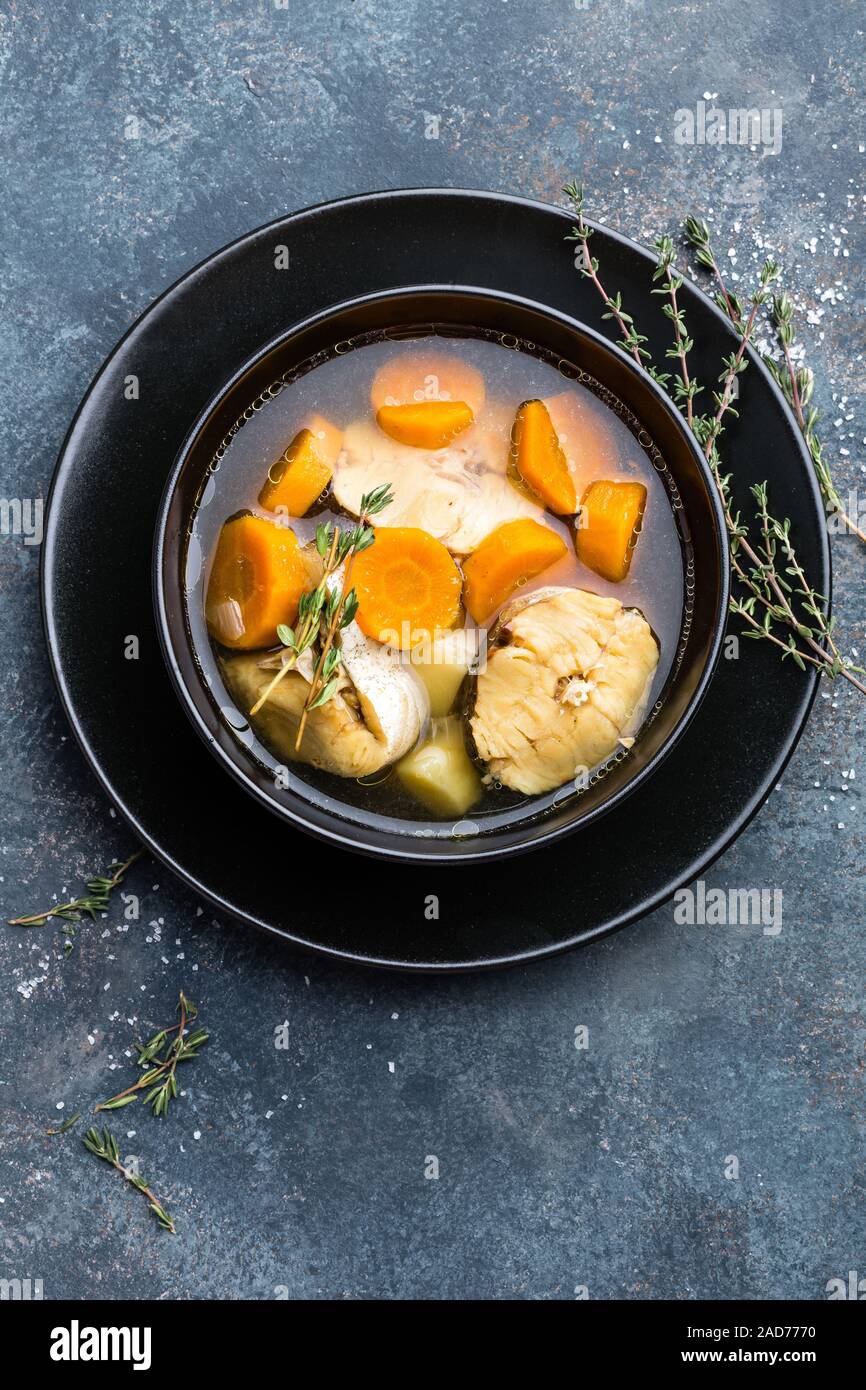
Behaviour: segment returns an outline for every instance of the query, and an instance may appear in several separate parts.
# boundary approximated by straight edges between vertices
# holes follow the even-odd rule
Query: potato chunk
[[[436,817],[460,819],[482,795],[483,786],[477,770],[466,752],[460,720],[456,718],[434,719],[428,739],[397,764],[396,771],[402,785]]]
[[[468,671],[478,669],[480,633],[476,630],[463,628],[439,634],[429,642],[425,642],[413,649],[411,657],[412,667],[425,686],[429,697],[431,715],[435,718],[444,717],[451,712],[459,690]]]

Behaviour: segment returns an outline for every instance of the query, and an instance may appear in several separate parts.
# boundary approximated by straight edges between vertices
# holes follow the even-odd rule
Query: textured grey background
[[[0,1075],[0,1277],[43,1278],[46,1297],[466,1297],[569,1298],[584,1284],[593,1298],[823,1298],[827,1279],[866,1267],[863,1195],[866,913],[863,855],[863,707],[851,691],[825,689],[785,779],[755,822],[706,879],[713,886],[781,888],[784,930],[675,926],[671,907],[592,949],[522,971],[450,982],[350,972],[298,957],[199,911],[195,898],[147,860],[129,874],[143,917],[124,931],[120,902],[102,923],[83,926],[67,960],[57,931],[0,927],[2,1071]],[[696,207],[713,215],[734,276],[749,273],[769,246],[785,261],[815,369],[829,457],[843,486],[864,488],[863,314],[864,84],[862,6],[838,0],[725,4],[500,0],[287,0],[36,3],[0,3],[0,148],[4,165],[0,425],[4,497],[42,496],[70,415],[105,353],[152,298],[199,259],[249,228],[301,205],[365,189],[417,184],[485,187],[556,200],[566,177],[585,178],[594,216],[646,241]],[[131,845],[74,748],[52,690],[38,623],[37,548],[0,536],[3,793],[0,809],[1,917],[42,906]],[[187,1093],[164,1124],[136,1106],[119,1112],[113,1128],[173,1211],[182,1235],[161,1235],[138,1199],[81,1148],[79,1135],[46,1139],[43,1128],[124,1085],[130,1042],[169,1018],[181,985],[199,1002],[214,1040],[184,1078]],[[674,144],[674,112],[710,94],[725,106],[783,108],[782,152]],[[848,639],[865,653],[863,551],[844,537],[834,543],[837,614]],[[574,1049],[575,1025],[589,1026],[589,1051]],[[289,1048],[276,1050],[273,1029],[287,1019]],[[726,1155],[739,1157],[739,1181],[724,1179]],[[424,1179],[426,1156],[439,1158],[440,1180]]]

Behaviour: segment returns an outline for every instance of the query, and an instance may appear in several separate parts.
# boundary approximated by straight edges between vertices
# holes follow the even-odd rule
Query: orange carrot
[[[566,544],[553,530],[531,519],[519,519],[504,524],[489,534],[463,565],[466,587],[465,601],[468,611],[477,623],[484,624],[517,587],[534,577],[563,557],[567,550]]]
[[[380,407],[376,417],[379,427],[390,437],[403,444],[433,450],[447,446],[453,438],[473,423],[473,413],[468,405],[462,402],[432,402]]]
[[[289,516],[303,517],[330,482],[339,445],[334,448],[334,440],[324,433],[335,429],[318,416],[313,421],[324,427],[317,436],[310,427],[300,430],[283,454],[269,470],[267,478],[259,494],[259,505],[273,511],[283,507]]]
[[[546,406],[542,400],[531,400],[523,403],[518,409],[512,433],[512,456],[520,477],[551,511],[563,515],[574,514],[577,504],[577,496],[573,479]]]
[[[646,504],[647,492],[645,485],[636,482],[599,480],[592,483],[582,498],[578,525],[575,534],[577,555],[583,564],[611,582],[621,582],[628,574]]]
[[[416,352],[397,354],[378,370],[371,387],[371,401],[374,411],[378,412],[383,406],[405,405],[433,401],[465,401],[475,416],[480,412],[485,399],[485,386],[481,373],[458,357],[444,352],[428,351]]]
[[[296,536],[290,529],[259,516],[244,514],[225,523],[219,537],[209,577],[205,608],[210,633],[225,646],[238,649],[272,646],[277,644],[276,628],[280,623],[294,623],[300,597],[310,583]]]
[[[354,563],[352,579],[358,599],[357,623],[367,635],[401,649],[407,649],[433,637],[439,630],[453,628],[460,615],[462,581],[459,569],[443,544],[425,531],[408,527],[381,527],[376,530],[374,544],[358,556]]]

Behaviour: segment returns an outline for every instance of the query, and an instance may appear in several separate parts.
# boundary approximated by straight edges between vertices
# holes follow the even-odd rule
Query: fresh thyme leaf
[[[138,1052],[138,1063],[143,1066],[149,1064],[161,1051],[167,1039],[168,1033],[164,1030],[160,1030],[146,1045],[134,1044]]]
[[[362,516],[370,516],[378,514],[393,502],[393,495],[390,484],[384,484],[375,488],[369,493],[362,496],[360,510]]]
[[[95,1109],[101,1111],[105,1111],[116,1110],[134,1102],[137,1098],[135,1094],[128,1094],[124,1096],[118,1096],[108,1101],[99,1104]]]
[[[68,1118],[63,1124],[56,1128],[50,1128],[45,1131],[47,1136],[52,1136],[61,1135],[67,1132],[81,1119],[81,1113],[76,1113]]]
[[[355,554],[358,554],[370,547],[374,542],[375,538],[375,534],[373,530],[365,527],[357,530],[352,548]]]
[[[335,671],[341,660],[340,654],[337,649],[332,647],[324,661],[322,669],[322,676],[323,680],[327,681]]]
[[[326,557],[331,544],[331,536],[333,528],[331,522],[325,522],[316,527],[316,547],[319,554],[323,559]]]
[[[346,628],[354,619],[358,610],[359,602],[355,589],[353,588],[346,597],[340,622],[340,628]]]
[[[307,711],[311,711],[322,706],[328,702],[334,693],[339,681],[335,678],[330,681],[320,689],[313,699],[308,702],[306,707]]]

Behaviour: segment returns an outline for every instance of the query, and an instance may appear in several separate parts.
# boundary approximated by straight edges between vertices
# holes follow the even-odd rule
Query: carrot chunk
[[[353,566],[352,581],[358,600],[357,622],[366,635],[401,649],[408,649],[423,640],[431,640],[438,631],[454,627],[460,615],[462,581],[459,569],[443,544],[424,530],[407,527],[383,527],[376,530],[374,544],[358,556]]]
[[[371,387],[371,401],[374,411],[378,412],[382,407],[440,401],[465,401],[475,416],[481,411],[485,396],[485,385],[481,373],[458,357],[442,352],[413,352],[395,356],[378,370]]]
[[[592,483],[582,498],[579,521],[575,534],[578,559],[596,573],[613,582],[622,581],[628,574],[646,504],[647,492],[645,485],[636,482],[599,480]]]
[[[517,587],[534,577],[563,557],[568,549],[565,542],[551,529],[531,519],[519,519],[500,526],[490,534],[463,564],[466,586],[466,606],[473,619],[480,624],[485,623]]]
[[[377,412],[377,423],[385,433],[398,442],[415,447],[434,450],[446,447],[453,438],[473,423],[474,417],[472,410],[465,402],[431,402],[381,407]]]
[[[300,430],[283,454],[269,470],[267,478],[259,494],[259,505],[273,511],[283,507],[289,516],[299,517],[304,515],[328,485],[339,448],[333,437],[338,431],[319,417],[315,417],[311,424],[319,424],[320,430],[316,434],[311,427]]]
[[[512,433],[512,456],[520,477],[552,512],[569,516],[577,510],[577,495],[564,453],[544,402],[540,400],[531,400],[523,403],[518,409]]]
[[[205,609],[209,630],[218,641],[231,648],[246,649],[276,645],[276,629],[279,624],[292,624],[296,618],[300,596],[310,584],[296,535],[288,528],[256,515],[242,515],[225,523],[219,537],[208,582]]]

